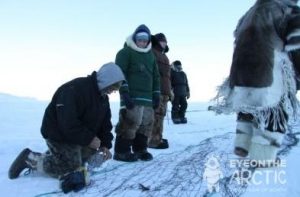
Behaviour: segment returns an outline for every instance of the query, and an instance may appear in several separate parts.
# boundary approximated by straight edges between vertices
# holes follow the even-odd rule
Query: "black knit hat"
[[[177,60],[173,62],[173,65],[182,65],[180,61],[178,60]]]
[[[158,41],[167,42],[166,36],[162,33],[157,33],[159,34],[155,34],[155,37]]]

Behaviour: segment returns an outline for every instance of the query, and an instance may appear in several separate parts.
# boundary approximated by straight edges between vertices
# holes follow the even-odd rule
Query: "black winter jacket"
[[[187,96],[189,93],[189,87],[187,78],[186,74],[182,71],[176,71],[172,69],[171,74],[171,84],[174,94],[174,96]]]
[[[96,72],[94,72],[89,76],[75,79],[62,85],[55,93],[50,103],[45,111],[41,129],[42,136],[46,139],[50,139],[57,142],[85,146],[89,145],[89,144],[96,135],[101,141],[101,147],[111,148],[112,146],[111,142],[113,138],[111,131],[112,129],[110,105],[107,94],[103,97],[97,87]]]

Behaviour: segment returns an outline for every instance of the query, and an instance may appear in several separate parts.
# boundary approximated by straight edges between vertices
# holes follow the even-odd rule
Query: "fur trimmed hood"
[[[134,50],[138,52],[145,53],[149,52],[150,51],[152,47],[152,43],[150,41],[146,48],[139,48],[136,44],[133,39],[133,34],[129,36],[128,36],[126,40],[126,45]]]
[[[158,51],[160,51],[162,53],[167,53],[169,50],[168,44],[165,49],[162,48],[160,44],[158,39],[154,36],[152,35],[151,37],[152,47]]]

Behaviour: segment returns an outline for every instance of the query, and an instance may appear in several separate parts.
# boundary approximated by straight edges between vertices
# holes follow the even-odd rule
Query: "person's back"
[[[189,93],[187,77],[184,71],[176,69],[172,69],[171,74],[171,82],[174,95],[175,96],[187,96]]]
[[[78,127],[73,127],[70,125],[76,124],[72,117],[78,114],[82,117],[82,125],[89,126],[94,132],[98,131],[103,124],[103,121],[105,117],[105,114],[109,112],[109,105],[108,96],[104,95],[102,96],[96,91],[97,87],[94,82],[96,79],[96,72],[93,72],[92,75],[85,77],[78,78],[66,83],[57,89],[50,103],[46,109],[41,128],[41,132],[44,138],[50,139],[59,142],[64,142],[75,143],[79,144],[86,145],[90,142],[90,137],[85,137],[87,133],[79,132]],[[90,125],[92,119],[93,120],[97,118],[97,125],[95,120],[94,123]],[[63,116],[57,110],[64,111]],[[62,126],[67,129],[68,128],[70,130],[62,130]],[[69,118],[69,121],[63,121],[65,118]],[[75,113],[73,112],[76,108],[78,111]],[[75,103],[73,98],[77,98]],[[62,121],[65,125],[61,125]],[[77,132],[71,128],[78,130]],[[89,135],[93,136],[93,132]],[[73,108],[74,110],[70,110]]]
[[[288,11],[288,7],[279,1],[269,0],[258,0],[255,4],[240,20],[235,31],[235,48],[233,56],[230,77],[230,84],[231,86],[235,85],[251,87],[267,87],[271,85],[272,81],[272,72],[268,72],[272,69],[274,59],[277,54],[273,52],[278,50],[278,53],[284,49],[284,43],[283,39],[285,28],[285,16]]]

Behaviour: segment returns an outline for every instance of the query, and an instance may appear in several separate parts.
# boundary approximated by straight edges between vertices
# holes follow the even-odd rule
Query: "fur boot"
[[[253,127],[251,122],[241,121],[243,120],[238,120],[237,123],[236,132],[235,143],[234,141],[235,148],[234,153],[239,156],[244,157],[246,157],[248,154],[251,143],[251,139],[253,134]]]
[[[138,133],[137,133],[133,143],[133,151],[135,155],[136,155],[138,159],[145,161],[149,161],[153,159],[153,158],[152,154],[147,151],[148,141],[148,137],[142,134]]]
[[[136,155],[131,152],[132,140],[123,138],[121,136],[117,136],[116,138],[115,145],[115,152],[113,158],[115,160],[128,162],[132,162],[137,161]]]
[[[253,160],[257,161],[257,163],[268,161],[267,165],[259,165],[262,167],[269,167],[270,163],[272,166],[272,163],[276,163],[277,159],[277,153],[282,143],[284,137],[283,133],[276,132],[272,132],[267,130],[263,131],[256,128],[254,130],[254,135],[251,141],[251,144],[249,154],[251,160]]]

